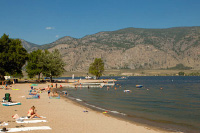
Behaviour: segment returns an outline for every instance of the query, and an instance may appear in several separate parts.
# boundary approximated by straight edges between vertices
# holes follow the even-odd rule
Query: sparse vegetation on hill
[[[174,67],[172,67],[168,69],[175,70],[189,70],[193,68],[191,67],[187,67],[182,64],[178,64]]]
[[[194,69],[200,69],[200,27],[177,27],[179,28],[157,29],[128,28],[115,31],[101,32],[78,39],[73,38],[68,36],[61,38],[54,42],[50,44],[43,45],[38,48],[43,49],[47,49],[51,51],[54,49],[58,49],[62,55],[63,59],[69,65],[65,67],[67,71],[88,70],[90,63],[96,58],[102,58],[105,64],[105,69],[120,69],[124,68],[129,69],[161,69],[174,68],[179,69],[177,65],[182,64],[189,67],[184,67],[184,69],[190,69],[191,67]]]

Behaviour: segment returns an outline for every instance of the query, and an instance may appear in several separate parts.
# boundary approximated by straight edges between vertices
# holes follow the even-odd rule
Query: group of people
[[[4,84],[3,80],[2,82],[2,87],[0,89],[4,89],[7,90],[11,88],[8,87],[8,83],[6,81],[5,83],[5,87],[3,86]],[[12,85],[9,86],[12,87]]]
[[[41,91],[46,90],[48,93],[49,98],[50,96],[54,97],[58,97],[60,95],[56,92],[58,91],[53,91],[53,87],[57,88],[57,82],[54,87],[53,83],[52,82],[50,87],[50,85],[47,85],[49,86],[43,89],[40,88],[35,90]],[[31,119],[32,118],[36,117],[41,118],[36,112],[35,107],[36,106],[32,106],[29,110],[27,116],[27,117]],[[67,95],[67,91],[66,92],[65,90],[64,95]],[[60,85],[60,89],[62,89],[62,85]],[[34,90],[32,86],[31,88],[33,90]]]
[[[47,89],[46,87],[46,90],[48,93],[49,98],[50,96],[54,97],[58,97],[60,95],[57,93],[58,92],[53,89],[55,87],[56,89],[57,87],[57,82],[54,87],[53,82],[52,84],[51,82],[51,86],[48,85]],[[60,89],[62,89],[62,85],[60,85]]]

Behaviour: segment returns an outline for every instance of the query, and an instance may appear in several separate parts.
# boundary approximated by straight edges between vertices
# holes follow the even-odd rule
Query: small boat
[[[131,92],[131,90],[124,90],[124,92]]]
[[[136,85],[136,88],[142,88],[144,86],[142,85]]]
[[[86,76],[85,79],[92,79],[92,77],[88,76]]]
[[[119,79],[127,79],[127,77],[123,77],[125,76],[118,78]]]

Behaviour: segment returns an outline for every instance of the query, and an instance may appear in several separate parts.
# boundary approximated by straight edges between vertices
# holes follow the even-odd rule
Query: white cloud
[[[56,35],[56,38],[60,37],[58,36],[60,35]]]
[[[50,30],[55,29],[54,27],[46,27],[46,30]]]

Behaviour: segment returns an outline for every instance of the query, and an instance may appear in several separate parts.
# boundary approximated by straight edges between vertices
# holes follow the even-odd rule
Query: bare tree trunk
[[[38,81],[40,81],[40,72],[38,75]]]
[[[52,74],[50,77],[50,82],[52,82]]]

